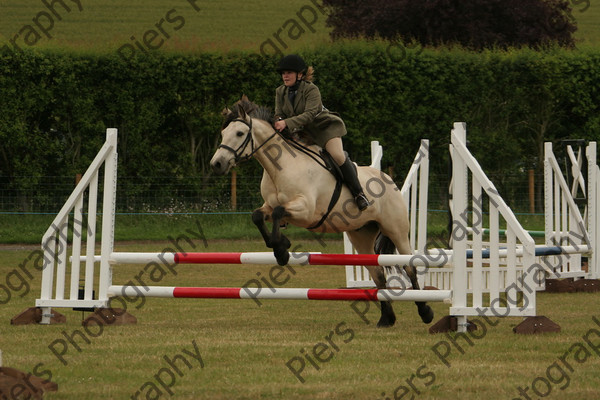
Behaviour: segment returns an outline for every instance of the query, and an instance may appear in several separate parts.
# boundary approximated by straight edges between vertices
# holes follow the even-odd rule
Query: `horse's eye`
[[[240,137],[244,135],[244,132],[240,131],[238,131],[237,134],[238,137]]]

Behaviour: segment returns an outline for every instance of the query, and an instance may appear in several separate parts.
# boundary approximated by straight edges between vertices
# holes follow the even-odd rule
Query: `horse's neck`
[[[280,135],[276,135],[269,139],[275,131],[261,125],[260,129],[255,129],[255,137],[254,135],[255,147],[262,145],[261,149],[256,152],[254,156],[275,183],[280,179],[288,179],[302,175],[304,170],[305,171],[319,165],[316,162],[297,150],[293,149]]]

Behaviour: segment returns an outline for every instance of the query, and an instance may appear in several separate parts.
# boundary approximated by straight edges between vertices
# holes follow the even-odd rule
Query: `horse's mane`
[[[234,120],[240,117],[240,108],[248,115],[253,118],[263,120],[271,125],[272,125],[273,114],[270,108],[258,105],[254,103],[249,100],[244,96],[241,100],[237,101],[231,108],[227,114],[225,114],[225,120],[223,123],[222,129],[224,129]]]

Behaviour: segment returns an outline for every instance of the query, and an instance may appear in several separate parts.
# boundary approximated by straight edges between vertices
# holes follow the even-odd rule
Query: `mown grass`
[[[139,214],[115,215],[115,241],[134,241],[165,240],[169,237],[176,237],[188,231],[193,231],[208,239],[260,239],[260,234],[252,222],[250,213],[230,214],[183,214],[175,215],[153,214]],[[54,219],[54,215],[9,214],[0,216],[0,244],[41,244],[42,237]],[[293,238],[313,238],[316,234],[290,225],[285,233]],[[77,222],[75,235],[81,235],[82,239],[86,239],[86,227],[82,233]],[[101,215],[97,216],[97,236],[101,239]],[[324,237],[340,238],[342,234],[325,234]],[[69,233],[69,238],[73,237],[72,224]],[[71,225],[73,219],[71,215]]]
[[[574,34],[579,43],[579,47],[592,47],[597,48],[600,44],[600,8],[597,2],[582,2],[572,1],[573,7],[573,15],[577,23],[578,31]],[[582,3],[576,7],[575,3]]]
[[[226,240],[239,239],[259,239],[260,235],[252,222],[250,213],[224,213],[220,214],[176,214],[172,215],[156,214],[117,214],[115,220],[115,241],[126,241],[164,240],[168,237],[175,237],[189,230],[200,232],[205,238]],[[2,214],[0,218],[0,244],[36,244],[41,243],[42,237],[54,219],[55,215],[9,214]],[[448,236],[448,212],[433,210],[428,213],[428,236],[432,238],[443,238]],[[544,219],[542,214],[516,214],[520,222],[528,230],[544,230]],[[316,234],[290,225],[285,234],[296,239],[307,239],[314,238]],[[101,214],[97,219],[98,226],[97,233],[101,238]],[[341,234],[325,234],[324,237],[340,239]],[[86,238],[85,228],[82,233],[82,239]],[[74,233],[71,229],[70,236]]]
[[[521,321],[517,318],[480,320],[477,335],[455,339],[445,335],[429,335],[411,303],[394,303],[398,321],[392,329],[375,329],[378,312],[374,304],[365,314],[368,324],[353,310],[350,302],[265,301],[260,306],[251,300],[132,299],[126,306],[138,319],[138,325],[106,327],[101,331],[90,325],[88,333],[81,325],[82,313],[66,310],[67,324],[47,326],[10,326],[7,319],[34,303],[39,294],[40,274],[28,266],[34,278],[26,280],[29,287],[13,291],[12,299],[2,306],[4,323],[0,324],[0,347],[3,351],[4,365],[52,377],[59,385],[59,392],[47,395],[46,399],[129,399],[148,382],[139,398],[146,398],[152,382],[162,391],[162,398],[169,397],[154,376],[163,368],[169,368],[163,356],[171,358],[184,351],[194,352],[194,342],[202,356],[204,367],[187,355],[189,367],[180,358],[177,364],[181,372],[171,389],[175,399],[379,399],[391,398],[446,399],[496,399],[519,398],[518,387],[530,387],[536,378],[551,375],[550,398],[586,400],[597,399],[600,393],[600,359],[582,338],[595,324],[591,316],[599,317],[597,294],[538,294],[538,313],[549,317],[563,327],[560,333],[531,336],[514,335],[511,328]],[[235,265],[203,266],[181,265],[155,284],[167,286],[242,286],[259,274],[267,278],[272,266],[243,266]],[[339,287],[344,285],[345,273],[342,267],[297,266],[284,287]],[[328,343],[328,335],[339,350],[331,346],[322,356],[331,358],[312,367],[306,358],[302,384],[285,365],[292,359],[292,367],[319,343]],[[208,240],[206,248],[201,241],[194,242],[196,251],[248,251],[265,250],[261,242]],[[25,259],[34,247],[11,246],[0,249],[0,276],[5,277]],[[170,245],[168,241],[147,243],[116,243],[116,251],[158,251]],[[140,273],[143,265],[121,265],[114,268],[114,282],[126,282]],[[328,240],[326,250],[313,239],[293,242],[307,250],[339,252],[342,246],[340,240]],[[82,351],[69,344],[64,356],[65,366],[51,351],[51,346],[60,351],[70,335]],[[436,319],[448,313],[447,305],[433,303]],[[589,354],[581,350],[576,361],[574,347],[579,342]],[[546,386],[538,379],[536,388],[546,391]],[[572,371],[560,363],[561,356],[568,362]],[[589,337],[598,345],[600,337],[593,334]],[[6,301],[6,293],[0,293],[0,300]],[[167,373],[163,371],[163,379],[169,381]]]
[[[192,2],[185,0],[172,0],[168,2],[135,0],[124,3],[111,0],[101,0],[92,2],[81,1],[82,11],[77,8],[76,2],[65,1],[71,11],[67,12],[59,5],[56,9],[61,16],[61,20],[55,19],[53,27],[44,35],[31,47],[89,53],[100,53],[113,52],[125,44],[135,44],[136,40],[143,42],[144,33],[150,30],[158,31],[157,24],[161,24],[163,31],[153,44],[161,50],[189,53],[203,51],[225,52],[241,50],[259,52],[261,44],[271,38],[283,52],[298,52],[305,48],[330,43],[329,29],[325,24],[326,17],[312,0],[291,0],[283,3],[270,0],[249,1],[227,0],[216,2]],[[0,19],[0,43],[9,43],[25,25],[33,25],[32,19],[41,11],[47,10],[39,0],[3,1]],[[594,3],[572,1],[573,14],[579,30],[575,34],[581,48],[596,48],[600,43],[600,8]],[[22,45],[26,31],[22,31],[16,41]],[[272,54],[275,49],[269,48],[267,52]],[[193,8],[192,3],[200,10]]]
[[[285,33],[292,25],[286,26],[286,31],[280,34],[288,50],[328,41],[329,30],[325,26],[325,15],[309,0],[291,0],[286,2],[266,1],[248,1],[226,0],[217,2],[174,0],[167,2],[155,0],[148,1],[134,0],[125,3],[107,0],[90,2],[82,1],[82,12],[72,2],[66,1],[71,11],[67,12],[61,6],[57,7],[62,19],[56,22],[50,33],[51,39],[44,35],[33,47],[63,49],[87,52],[107,52],[116,50],[124,44],[136,42],[131,37],[143,41],[144,33],[151,29],[158,30],[156,26],[163,19],[161,37],[165,41],[159,49],[184,52],[207,51],[225,52],[235,50],[259,51],[261,43],[274,36],[286,21],[294,18],[299,24],[290,37]],[[0,33],[5,43],[15,36],[24,25],[30,24],[38,12],[46,9],[39,0],[3,1]],[[298,11],[308,23],[303,23],[299,17]],[[23,37],[16,40],[22,43]],[[168,17],[171,10],[176,10]],[[154,44],[158,45],[160,37]],[[192,3],[200,10],[193,8]]]

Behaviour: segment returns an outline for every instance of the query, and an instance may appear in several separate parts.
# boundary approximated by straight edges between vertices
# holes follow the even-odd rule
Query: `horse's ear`
[[[246,120],[247,120],[247,116],[246,111],[241,105],[238,108],[238,113],[240,118]]]
[[[222,115],[226,117],[227,116],[231,114],[232,114],[232,112],[229,108],[225,107],[224,108],[221,113]]]
[[[250,102],[249,98],[248,98],[244,93],[241,98],[241,101],[245,101]]]

